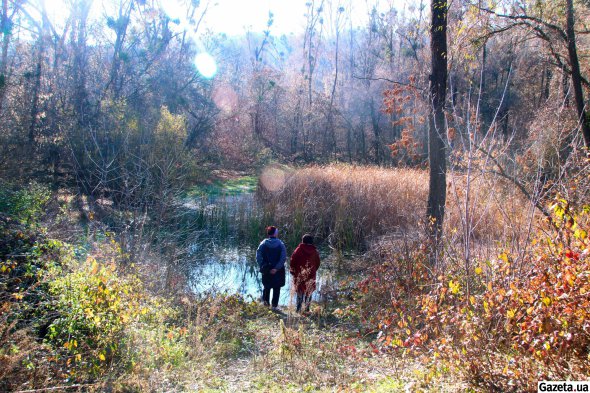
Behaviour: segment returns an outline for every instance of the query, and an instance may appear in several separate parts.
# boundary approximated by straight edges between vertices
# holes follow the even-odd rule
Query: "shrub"
[[[32,183],[26,188],[14,187],[5,183],[0,183],[0,212],[23,224],[30,225],[37,223],[41,217],[45,207],[51,196],[49,189],[37,183]]]
[[[70,364],[75,362],[78,370],[98,374],[108,368],[101,365],[112,364],[115,360],[124,361],[128,341],[125,335],[126,327],[140,320],[140,316],[148,311],[143,304],[142,293],[139,283],[133,279],[117,276],[115,263],[107,264],[100,263],[90,256],[87,261],[66,274],[60,269],[51,273],[48,278],[50,295],[54,298],[53,304],[54,312],[58,314],[49,327],[47,342],[57,349],[65,348],[65,351],[58,351],[58,356],[64,356]]]
[[[590,338],[588,334],[590,306],[590,268],[588,232],[590,228],[590,206],[584,206],[576,211],[564,200],[558,199],[552,206],[552,218],[540,225],[538,234],[525,254],[519,255],[500,250],[498,257],[492,260],[478,262],[470,275],[456,265],[451,265],[433,281],[429,279],[424,251],[417,247],[408,254],[394,254],[385,262],[374,267],[371,274],[359,284],[357,292],[361,314],[371,323],[378,325],[381,350],[431,354],[465,370],[472,383],[494,390],[505,391],[535,390],[537,381],[545,379],[564,379],[585,380],[590,372]],[[379,313],[370,313],[372,299],[379,299]],[[415,263],[410,272],[408,258]]]

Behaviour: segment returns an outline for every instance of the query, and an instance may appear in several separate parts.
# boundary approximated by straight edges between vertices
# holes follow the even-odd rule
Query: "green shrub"
[[[35,225],[41,217],[48,202],[51,196],[50,190],[44,186],[33,182],[26,188],[17,188],[5,183],[0,183],[0,213],[10,216],[25,225]]]
[[[142,311],[140,307],[136,284],[131,280],[117,277],[114,264],[104,265],[89,257],[87,261],[79,268],[65,275],[58,271],[54,272],[57,277],[49,282],[50,293],[55,299],[55,310],[59,316],[50,326],[47,340],[55,348],[65,348],[65,356],[73,357],[77,364],[90,368],[92,372],[100,371],[104,362],[109,363],[120,357],[125,345],[124,331],[127,324],[136,320]]]

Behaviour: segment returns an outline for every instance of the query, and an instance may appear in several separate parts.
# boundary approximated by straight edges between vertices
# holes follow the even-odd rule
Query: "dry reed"
[[[264,182],[259,184],[258,196],[276,224],[285,228],[284,239],[294,244],[304,232],[309,232],[329,242],[331,246],[340,249],[353,248],[366,249],[372,238],[395,233],[409,232],[420,226],[424,221],[428,188],[428,174],[424,170],[359,166],[334,164],[325,166],[314,166],[297,169],[286,174],[281,187],[266,188]],[[472,240],[487,242],[507,239],[521,236],[530,215],[529,206],[510,185],[490,176],[479,175],[470,178],[470,190],[467,194],[467,180],[463,174],[449,175],[446,228],[448,234],[461,243],[467,230]],[[469,194],[469,203],[464,202]]]

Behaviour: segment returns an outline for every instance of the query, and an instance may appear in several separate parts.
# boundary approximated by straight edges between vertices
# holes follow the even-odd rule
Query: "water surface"
[[[215,293],[240,294],[247,300],[257,300],[261,298],[262,290],[261,275],[258,271],[258,266],[255,261],[255,247],[238,246],[210,243],[206,248],[193,251],[190,259],[189,288],[196,293]],[[279,304],[285,306],[294,303],[294,295],[291,291],[291,276],[287,271],[286,284],[281,290]],[[319,291],[323,282],[322,277],[326,276],[327,272],[321,266],[318,275],[317,289],[314,295],[314,301],[319,299]]]
[[[240,226],[249,220],[260,220],[264,213],[259,210],[252,192],[228,196],[210,196],[206,198],[189,200],[184,203],[184,207],[199,212],[203,219],[204,227],[190,243],[188,248],[189,288],[196,293],[213,293],[240,294],[247,300],[257,300],[261,298],[262,290],[261,275],[255,260],[255,254],[257,245],[240,238],[237,234],[244,231]],[[294,295],[291,291],[291,278],[287,267],[286,284],[281,290],[279,304],[285,306],[294,303]],[[314,299],[318,301],[318,294],[324,279],[327,275],[326,269],[320,267]],[[288,255],[294,251],[287,249]]]

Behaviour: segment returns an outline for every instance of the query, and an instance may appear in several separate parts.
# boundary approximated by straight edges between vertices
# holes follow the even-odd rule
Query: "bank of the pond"
[[[261,278],[255,259],[256,248],[265,235],[264,228],[268,225],[275,224],[276,212],[268,209],[269,204],[260,199],[260,192],[253,193],[257,187],[263,188],[268,184],[263,175],[260,181],[254,176],[219,179],[193,187],[183,200],[183,206],[198,224],[197,229],[188,239],[186,255],[182,262],[188,275],[188,288],[196,294],[238,294],[247,299],[256,300],[260,298],[262,289]],[[334,289],[332,284],[346,274],[338,268],[342,265],[343,253],[333,249],[328,238],[320,238],[318,246],[322,261],[318,275],[318,285],[314,297],[314,301],[322,301],[326,296],[325,292]],[[292,253],[304,232],[313,231],[314,227],[301,228],[285,223],[281,228],[281,239],[286,243],[288,255]],[[294,296],[291,287],[291,277],[287,273],[287,282],[281,293],[280,306],[292,305]],[[274,179],[287,179],[275,169],[273,173]]]
[[[212,241],[194,249],[187,261],[189,267],[188,288],[196,294],[238,294],[247,300],[256,301],[260,299],[262,291],[261,275],[255,260],[255,247],[233,245],[225,243],[216,243]],[[318,272],[317,281],[317,289],[313,296],[313,300],[317,302],[323,301],[326,296],[325,291],[331,290],[333,282],[337,279],[338,273],[334,261],[336,257],[330,254],[328,250],[321,250],[322,263]],[[291,276],[287,273],[286,285],[282,288],[279,303],[282,307],[294,304],[294,293],[291,284]]]

